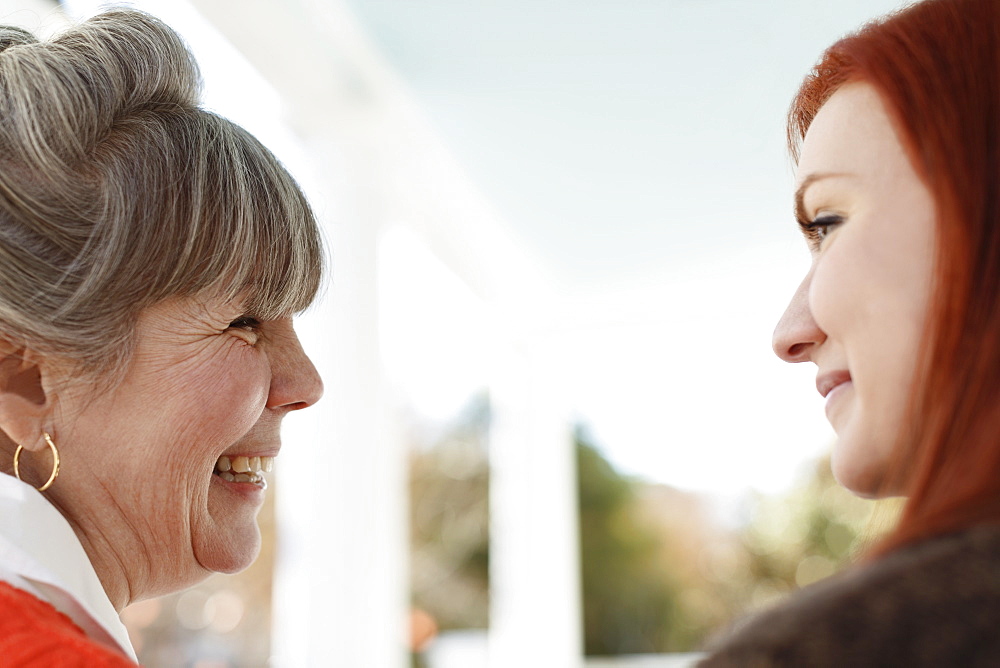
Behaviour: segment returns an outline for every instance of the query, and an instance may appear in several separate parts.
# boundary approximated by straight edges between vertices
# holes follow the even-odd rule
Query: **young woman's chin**
[[[840,432],[833,448],[831,459],[831,466],[833,474],[838,483],[861,498],[875,499],[893,495],[885,486],[888,463],[879,446],[868,439],[861,438],[848,427]]]

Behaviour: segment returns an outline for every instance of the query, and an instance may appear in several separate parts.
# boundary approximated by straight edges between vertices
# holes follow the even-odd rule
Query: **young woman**
[[[827,398],[826,413],[837,434],[832,466],[840,483],[864,497],[907,496],[905,511],[893,534],[863,562],[842,575],[815,586],[743,626],[701,664],[708,666],[1000,666],[1000,167],[1000,4],[993,0],[926,0],[871,24],[829,48],[795,97],[789,119],[789,139],[797,165],[795,209],[814,261],[774,333],[774,351],[788,362],[811,362],[817,366],[817,390]]]

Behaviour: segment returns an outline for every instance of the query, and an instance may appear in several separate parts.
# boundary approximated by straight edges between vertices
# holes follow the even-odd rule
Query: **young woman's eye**
[[[800,220],[799,224],[804,234],[812,247],[818,247],[832,231],[832,230],[843,222],[843,217],[833,214],[823,214],[810,221],[804,221]]]

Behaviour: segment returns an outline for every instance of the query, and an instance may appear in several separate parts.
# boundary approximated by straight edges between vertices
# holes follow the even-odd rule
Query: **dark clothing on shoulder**
[[[971,667],[1000,667],[1000,526],[990,526],[934,538],[896,551],[877,561],[852,568],[839,575],[806,588],[779,605],[752,618],[715,646],[698,668],[764,668],[773,666],[830,667],[903,666],[912,668]]]

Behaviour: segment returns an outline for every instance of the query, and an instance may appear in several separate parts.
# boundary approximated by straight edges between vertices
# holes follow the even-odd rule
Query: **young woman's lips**
[[[852,382],[850,374],[846,371],[836,371],[827,374],[823,374],[817,377],[816,384],[817,390],[826,400],[826,411],[829,417],[830,408],[835,399],[840,395],[848,388],[852,386]]]

